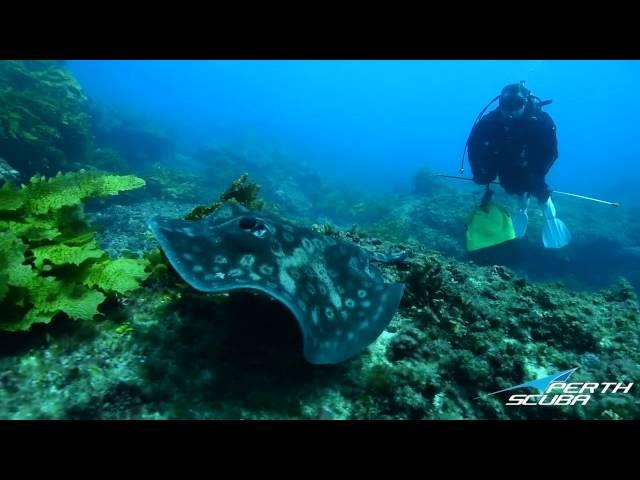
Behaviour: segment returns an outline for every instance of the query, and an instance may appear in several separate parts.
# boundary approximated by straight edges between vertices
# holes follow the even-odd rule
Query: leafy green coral
[[[0,250],[3,254],[0,257],[0,302],[4,299],[8,291],[10,285],[20,286],[29,280],[24,278],[25,274],[21,264],[26,247],[22,241],[10,232],[4,232],[0,231]]]
[[[146,271],[149,262],[132,259],[121,258],[121,259],[103,261],[94,265],[84,281],[85,285],[92,287],[96,286],[104,291],[125,294],[138,288],[141,282],[149,275]]]
[[[0,211],[13,211],[17,210],[22,207],[24,203],[24,199],[22,195],[18,194],[12,187],[11,183],[5,183],[0,189]]]
[[[24,201],[28,210],[37,214],[44,213],[67,206],[79,205],[85,199],[97,196],[116,195],[120,192],[145,186],[144,180],[133,176],[106,175],[96,171],[82,171],[63,175],[59,173],[56,177],[47,179],[38,177],[32,177],[30,186],[15,194],[24,196]]]
[[[90,320],[98,314],[98,308],[110,294],[126,294],[137,288],[148,275],[145,271],[149,261],[137,259],[110,259],[97,245],[94,233],[83,218],[82,201],[88,198],[114,194],[144,186],[144,181],[135,177],[109,175],[96,172],[79,171],[50,179],[38,178],[19,188],[6,184],[1,190],[0,201],[0,308],[4,314],[0,322],[0,330],[12,331],[29,329],[34,323],[48,323],[57,315],[62,313],[75,320]]]
[[[42,246],[33,249],[34,260],[34,264],[38,269],[42,269],[45,261],[49,261],[54,265],[59,265],[72,264],[78,266],[88,259],[96,259],[102,257],[103,253],[97,246],[95,240],[79,246],[74,246],[62,244]]]
[[[208,206],[197,206],[191,212],[185,216],[185,220],[199,220],[209,215],[214,212],[226,202],[236,202],[250,209],[261,210],[265,202],[257,200],[257,195],[261,187],[255,183],[247,183],[248,174],[244,173],[236,180],[232,184],[228,189],[219,196],[219,200]]]

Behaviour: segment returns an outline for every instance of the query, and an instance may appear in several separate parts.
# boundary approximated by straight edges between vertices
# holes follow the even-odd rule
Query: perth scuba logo
[[[577,367],[570,370],[563,371],[555,374],[488,394],[488,396],[524,388],[533,388],[538,390],[539,394],[512,394],[504,404],[510,406],[561,406],[586,405],[597,394],[629,394],[633,386],[632,382],[627,384],[616,382],[567,382],[568,378],[576,371]]]

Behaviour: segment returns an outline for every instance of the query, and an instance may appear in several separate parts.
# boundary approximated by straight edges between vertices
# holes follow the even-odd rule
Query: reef
[[[69,73],[61,62],[53,61],[24,61],[12,60],[0,62],[0,156],[10,164],[26,179],[36,174],[52,175],[59,171],[73,170],[76,164],[84,161],[90,143],[88,101],[76,79]]]
[[[433,254],[414,252],[411,264],[401,266],[385,265],[383,269],[389,280],[406,281],[408,292],[398,313],[384,333],[361,356],[334,366],[312,366],[302,358],[300,334],[293,318],[282,305],[260,294],[202,294],[166,279],[128,301],[119,317],[94,325],[92,333],[51,333],[46,351],[35,347],[20,355],[1,358],[4,390],[0,394],[0,408],[9,418],[125,418],[366,419],[620,419],[639,418],[638,395],[596,397],[586,406],[543,408],[519,408],[504,406],[505,398],[485,394],[576,366],[575,381],[596,381],[601,378],[630,383],[638,376],[640,311],[635,293],[625,281],[598,293],[576,293],[559,286],[530,283],[502,266],[478,267]],[[385,248],[373,241],[368,247]],[[22,382],[28,376],[36,381]]]

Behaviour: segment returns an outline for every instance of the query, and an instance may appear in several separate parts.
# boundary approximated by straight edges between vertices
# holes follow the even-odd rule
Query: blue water
[[[615,195],[617,191],[634,192],[640,170],[640,145],[637,139],[637,121],[640,104],[640,61],[152,61],[95,61],[67,61],[67,66],[79,80],[88,95],[110,104],[128,106],[174,128],[182,144],[189,145],[254,135],[275,142],[312,164],[319,172],[371,190],[382,191],[408,184],[417,169],[426,165],[442,173],[456,174],[465,140],[476,115],[506,84],[525,80],[529,89],[542,98],[554,100],[546,109],[557,123],[560,157],[547,178],[551,188],[588,195]]]

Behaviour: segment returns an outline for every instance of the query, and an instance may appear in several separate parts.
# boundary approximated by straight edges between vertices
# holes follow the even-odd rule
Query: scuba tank
[[[551,104],[553,100],[546,100],[544,101],[540,98],[532,94],[532,92],[524,87],[525,81],[521,81],[520,85],[525,88],[527,95],[527,102],[525,108],[526,115],[529,115],[547,105]],[[502,94],[493,98],[481,111],[477,117],[472,127],[465,144],[461,160],[461,166],[459,172],[461,176],[464,174],[464,160],[467,152],[470,139],[477,125],[488,108],[495,102],[501,98]]]

